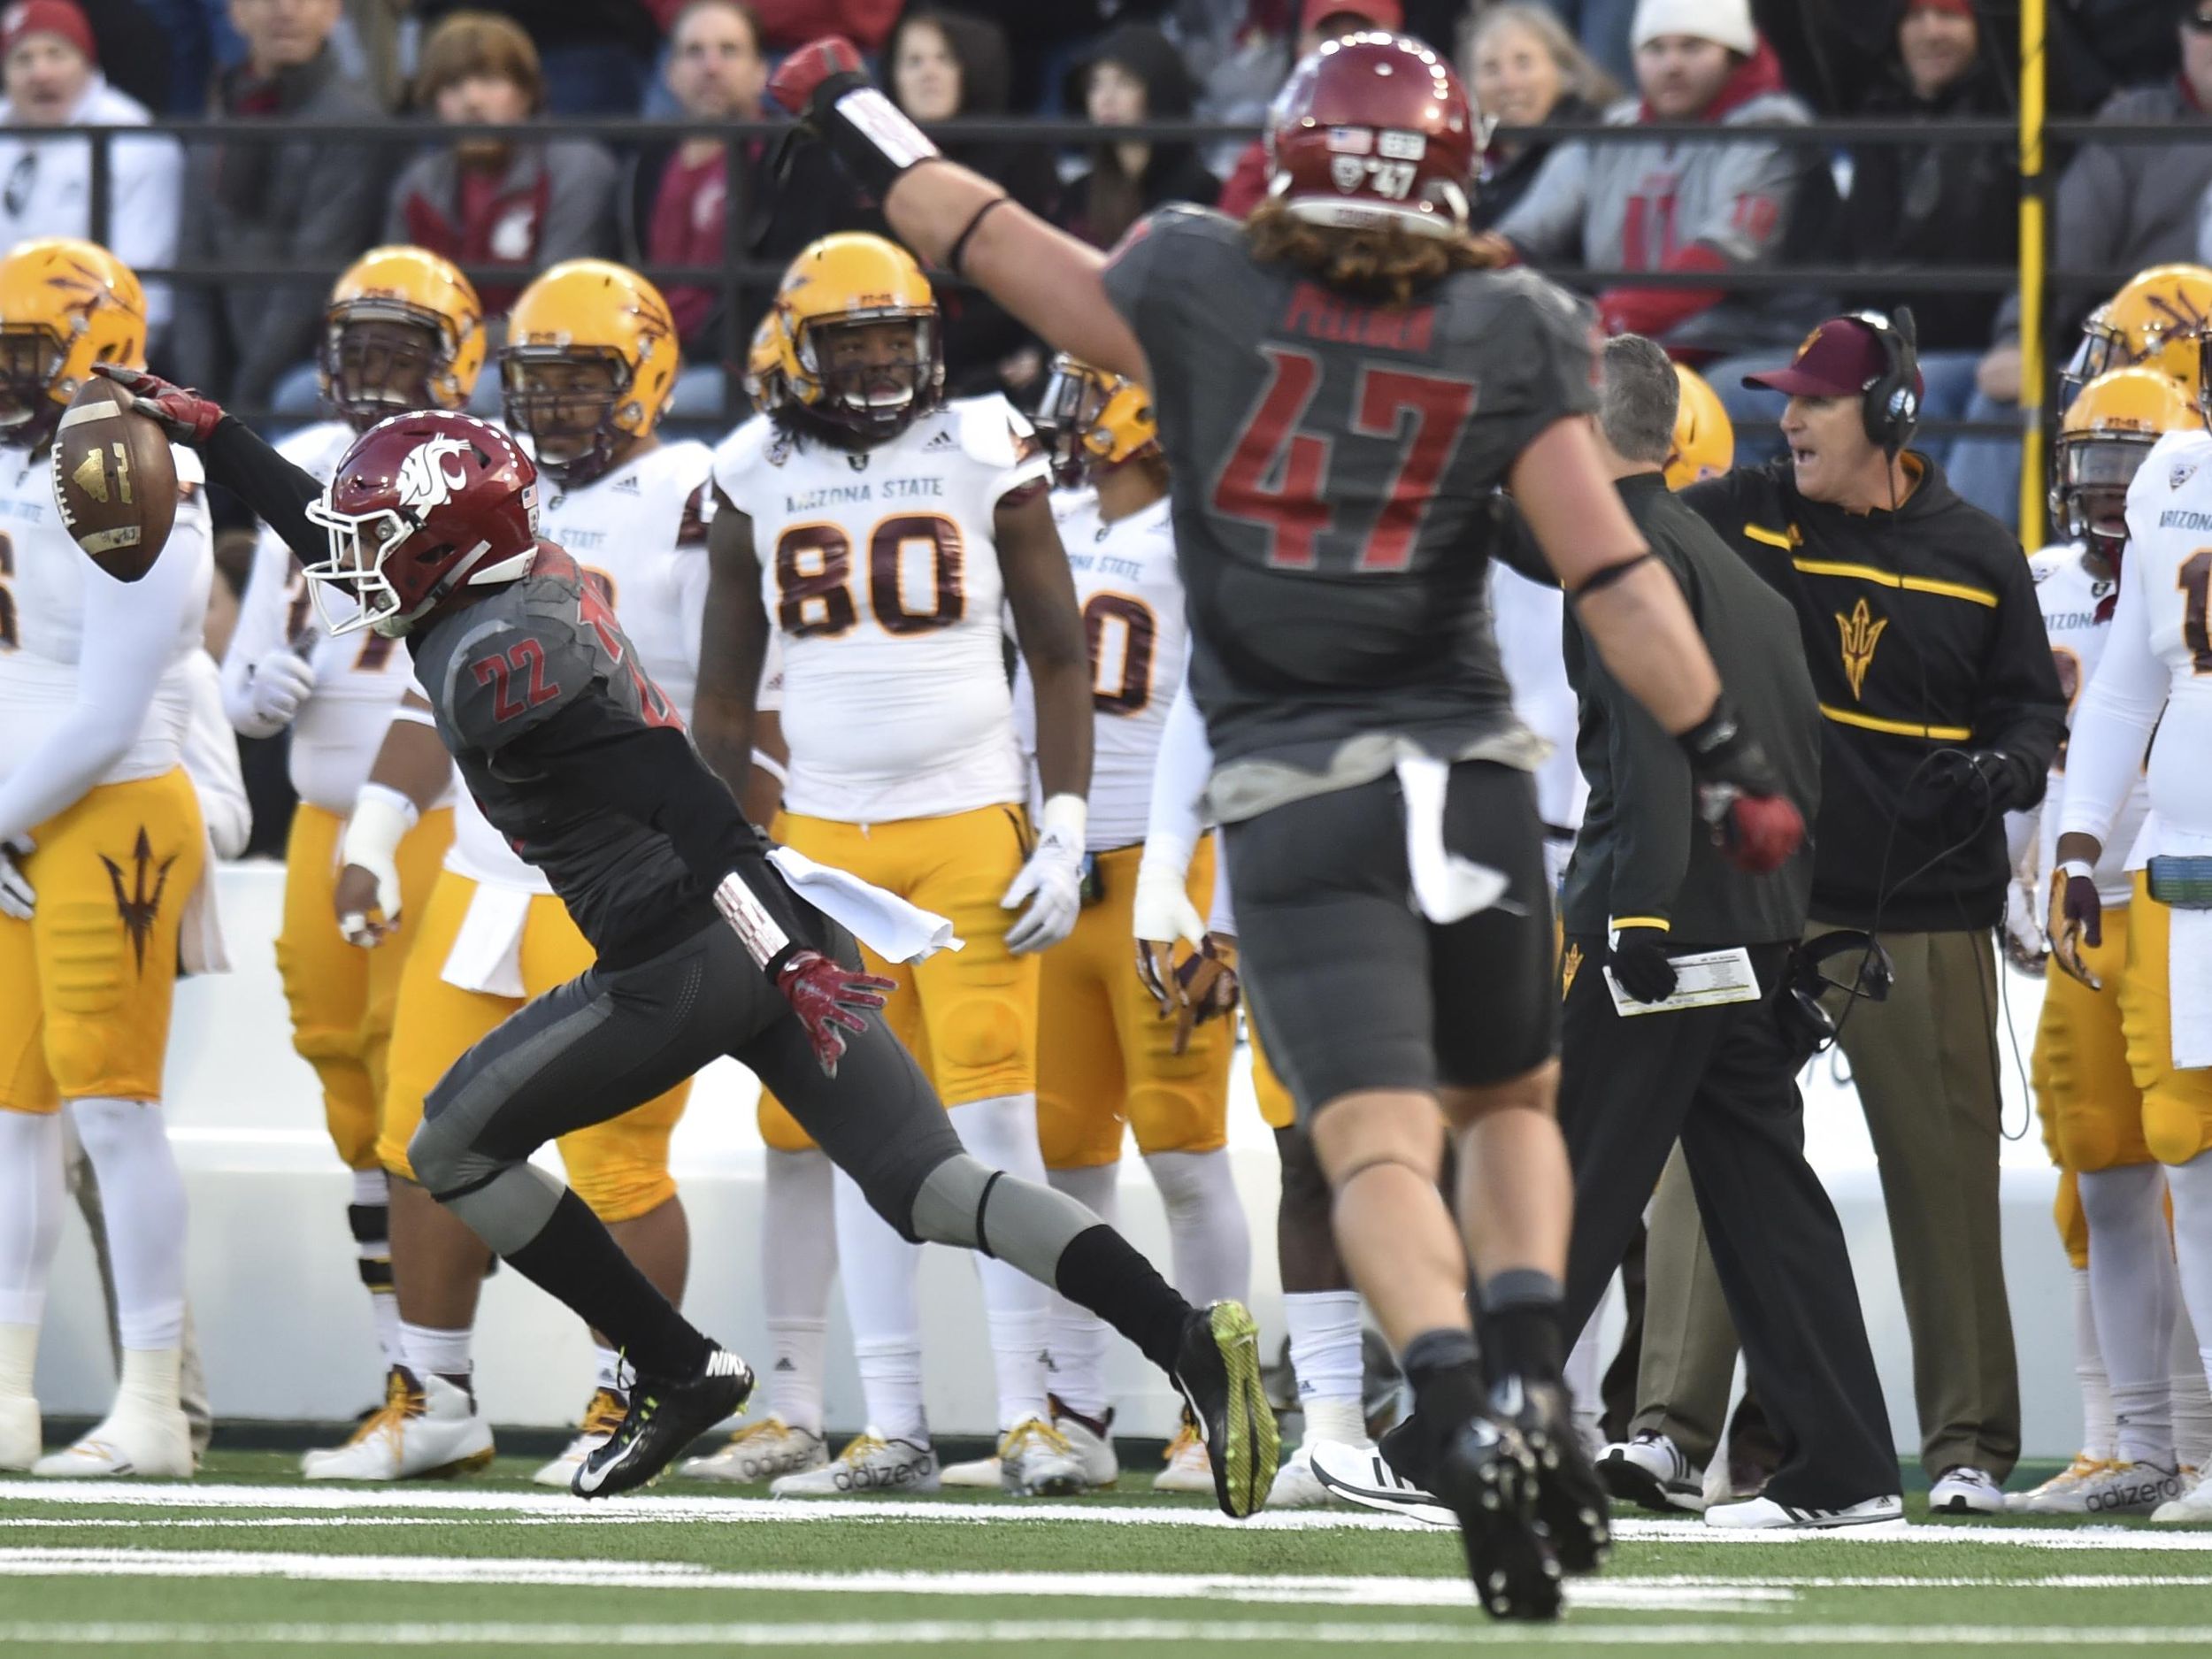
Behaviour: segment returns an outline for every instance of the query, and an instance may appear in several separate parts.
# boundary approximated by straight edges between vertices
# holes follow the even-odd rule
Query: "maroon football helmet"
[[[1432,50],[1410,37],[1370,31],[1325,42],[1299,63],[1271,106],[1266,136],[1270,195],[1302,221],[1351,230],[1396,225],[1418,234],[1440,236],[1463,229],[1469,214],[1467,191],[1479,161],[1486,129],[1457,76]]]
[[[346,452],[322,497],[306,507],[307,517],[329,533],[330,558],[304,568],[319,614],[334,635],[368,628],[381,635],[399,635],[461,587],[507,583],[529,572],[538,543],[536,468],[508,434],[494,425],[465,414],[434,411],[393,416],[369,428]]]

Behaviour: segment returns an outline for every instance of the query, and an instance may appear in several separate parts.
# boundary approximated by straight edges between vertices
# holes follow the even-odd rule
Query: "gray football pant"
[[[90,1233],[103,1289],[111,1353],[119,1373],[121,1356],[112,1265],[108,1246],[103,1202],[93,1163],[84,1151],[67,1113],[63,1113],[68,1182]],[[211,1436],[211,1413],[188,1300],[182,1326],[179,1400],[188,1425],[191,1444],[196,1456],[204,1455]]]
[[[1001,1175],[965,1153],[944,1109],[910,1054],[876,1017],[848,1041],[834,1079],[826,1075],[789,1004],[720,922],[642,964],[607,972],[596,968],[527,1004],[467,1052],[431,1092],[408,1156],[419,1180],[502,1256],[526,1246],[544,1226],[563,1191],[559,1182],[526,1161],[546,1141],[628,1111],[726,1054],[751,1070],[890,1224],[909,1240],[984,1249],[1050,1286],[1066,1244],[1101,1221],[1084,1206],[1049,1187]],[[857,961],[847,941],[840,960]]]

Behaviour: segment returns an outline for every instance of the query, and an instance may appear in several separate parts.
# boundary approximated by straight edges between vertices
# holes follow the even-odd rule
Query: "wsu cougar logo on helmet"
[[[442,505],[469,481],[465,465],[448,465],[468,453],[470,446],[459,438],[436,435],[415,449],[402,460],[396,475],[395,485],[400,505],[420,511]]]

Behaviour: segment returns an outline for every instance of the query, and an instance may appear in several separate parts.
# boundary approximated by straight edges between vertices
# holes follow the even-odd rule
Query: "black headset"
[[[1831,990],[1845,993],[1845,1019],[1852,1004],[1858,1001],[1886,1002],[1895,977],[1894,964],[1872,932],[1846,929],[1829,932],[1792,948],[1787,974],[1786,996],[1778,1007],[1785,1027],[1809,1054],[1824,1051],[1837,1042],[1843,1019],[1831,1014],[1822,999]],[[1827,971],[1832,960],[1855,953],[1859,958],[1847,979],[1836,978]]]
[[[1866,437],[1893,460],[1908,445],[1917,426],[1920,410],[1916,323],[1910,308],[1900,305],[1892,318],[1875,311],[1861,311],[1850,314],[1873,333],[1884,353],[1884,372],[1866,383],[1862,391],[1862,420]]]

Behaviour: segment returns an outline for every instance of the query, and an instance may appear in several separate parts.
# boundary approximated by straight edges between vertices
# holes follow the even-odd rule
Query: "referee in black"
[[[1678,746],[1607,672],[1570,614],[1563,643],[1579,706],[1578,755],[1591,795],[1563,887],[1563,1018],[1559,1113],[1575,1175],[1575,1213],[1566,1287],[1566,1328],[1577,1331],[1594,1310],[1679,1139],[1721,1281],[1755,1385],[1783,1442],[1785,1460],[1760,1498],[1709,1509],[1709,1523],[1733,1526],[1839,1526],[1899,1518],[1901,1477],[1841,1230],[1830,1200],[1804,1157],[1801,1106],[1793,1079],[1811,1044],[1793,1016],[1792,960],[1807,920],[1812,861],[1808,852],[1770,876],[1746,875],[1729,866],[1695,818],[1691,775]],[[1726,684],[1739,687],[1742,718],[1809,819],[1818,801],[1822,724],[1792,611],[1697,515],[1672,498],[1661,473],[1671,448],[1678,385],[1667,357],[1650,341],[1631,334],[1604,346],[1598,436],[1632,518],[1679,582]],[[1608,974],[1635,1003],[1662,1003],[1677,990],[1676,955],[1744,946],[1760,989],[1754,1001],[1624,1015],[1617,1010]]]

